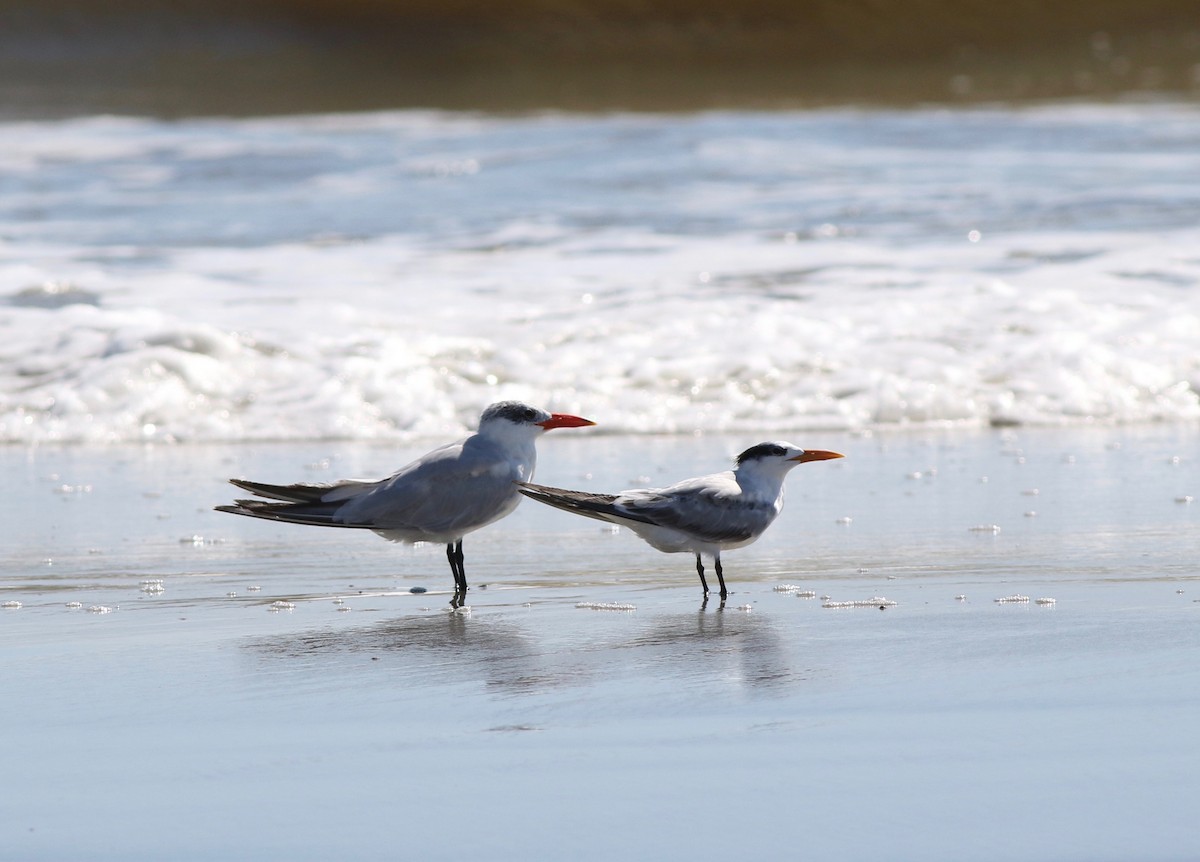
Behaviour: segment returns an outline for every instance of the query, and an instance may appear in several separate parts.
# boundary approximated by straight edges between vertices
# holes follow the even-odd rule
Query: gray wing
[[[617,495],[597,494],[523,483],[518,488],[522,494],[552,506],[588,517],[611,522],[641,523],[674,529],[711,543],[743,542],[755,537],[769,525],[777,513],[776,507],[769,503],[749,503],[742,498],[730,473],[683,482],[665,489],[644,489],[624,492]]]
[[[563,489],[523,482],[518,484],[517,490],[522,494],[545,504],[567,511],[611,523],[620,520],[631,521],[639,521],[650,524],[654,522],[630,514],[615,506],[616,496]]]
[[[669,488],[625,492],[616,499],[616,507],[639,520],[680,531],[704,541],[714,543],[743,542],[754,538],[767,528],[779,511],[773,502],[748,501],[740,493],[736,483],[722,475],[683,482]]]
[[[451,533],[480,526],[507,514],[519,501],[514,483],[525,478],[532,465],[514,464],[492,445],[481,442],[479,437],[433,450],[387,479],[349,496],[337,515],[343,523],[380,529],[414,529],[434,533]]]

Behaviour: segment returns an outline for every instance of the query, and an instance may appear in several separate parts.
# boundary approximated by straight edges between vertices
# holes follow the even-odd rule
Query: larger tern
[[[665,488],[629,490],[613,495],[559,489],[522,482],[520,492],[536,500],[567,511],[627,527],[657,550],[669,553],[687,552],[695,555],[697,571],[706,597],[709,591],[701,555],[713,557],[722,600],[728,596],[720,558],[722,551],[743,547],[755,541],[775,519],[783,507],[783,482],[788,472],[800,463],[845,457],[839,453],[823,450],[807,450],[785,442],[764,442],[740,453],[735,470],[685,480]]]
[[[343,480],[332,484],[273,485],[231,478],[234,485],[266,500],[238,500],[232,505],[216,506],[218,511],[290,523],[371,530],[392,542],[444,542],[457,593],[468,590],[462,546],[463,536],[511,514],[521,500],[516,483],[532,478],[536,460],[535,439],[550,429],[590,426],[596,423],[574,415],[548,412],[516,401],[494,403],[483,411],[477,432],[460,441],[437,448],[380,481]]]

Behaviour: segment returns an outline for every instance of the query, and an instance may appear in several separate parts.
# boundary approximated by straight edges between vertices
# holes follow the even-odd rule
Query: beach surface
[[[4,656],[0,732],[5,742],[0,859],[556,859],[784,857],[867,859],[1177,860],[1193,857],[1200,842],[1192,805],[1200,790],[1200,549],[1198,428],[1175,424],[1101,428],[807,432],[792,442],[845,452],[845,460],[804,465],[789,476],[785,511],[759,543],[724,556],[731,597],[704,601],[689,557],[657,553],[630,534],[525,501],[515,514],[465,541],[469,610],[449,608],[450,576],[442,547],[396,547],[369,533],[280,526],[211,511],[234,496],[231,475],[276,482],[384,475],[437,441],[0,449],[5,489],[0,535],[0,647]],[[598,492],[661,483],[721,469],[752,440],[736,436],[605,436],[586,432],[543,439],[537,481]]]

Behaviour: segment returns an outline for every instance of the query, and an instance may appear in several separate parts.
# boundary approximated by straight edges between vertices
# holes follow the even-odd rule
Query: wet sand
[[[810,435],[797,442],[846,452],[846,460],[804,465],[790,476],[785,511],[760,543],[725,556],[731,598],[703,602],[689,558],[658,554],[631,535],[526,502],[513,516],[465,541],[470,611],[448,609],[450,576],[441,547],[397,548],[369,534],[274,525],[210,511],[233,495],[225,476],[281,480],[384,474],[427,447],[350,445],[0,450],[4,486],[0,577],[0,631],[5,664],[0,702],[7,794],[0,811],[0,859],[721,858],[795,853],[837,859],[1183,859],[1198,846],[1192,804],[1200,787],[1196,719],[1200,712],[1200,560],[1198,429],[1166,427]],[[747,440],[716,437],[605,437],[547,437],[540,447],[539,482],[599,490],[654,484],[721,467]]]
[[[864,0],[755,0],[733,6],[713,0],[600,3],[543,1],[514,3],[291,0],[125,0],[86,5],[68,0],[0,0],[0,114],[48,116],[109,112],[176,116],[357,111],[415,107],[496,111],[559,110],[682,110],[790,107],[849,103],[901,105],[1057,98],[1106,98],[1138,94],[1197,95],[1197,23],[1194,5],[1186,0],[1145,0],[1138,4],[1062,0],[1054,4],[927,1],[918,4]]]

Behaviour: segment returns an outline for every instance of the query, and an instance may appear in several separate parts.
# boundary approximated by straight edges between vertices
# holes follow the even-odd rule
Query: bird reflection
[[[253,641],[248,648],[265,657],[280,659],[299,659],[316,666],[345,664],[349,660],[368,656],[373,660],[381,660],[406,673],[420,674],[425,682],[450,684],[478,680],[493,688],[518,692],[555,686],[562,682],[540,668],[537,643],[518,627],[500,618],[475,619],[468,613],[452,611],[423,616],[395,619],[369,625],[304,632]]]
[[[773,623],[769,618],[747,612],[726,610],[724,599],[711,609],[706,597],[696,613],[655,618],[638,635],[621,645],[620,649],[631,650],[638,664],[646,664],[657,676],[663,666],[671,666],[673,674],[720,682],[732,682],[751,690],[766,691],[786,686],[804,678],[804,673],[793,668],[786,648]]]
[[[335,684],[343,673],[364,667],[364,660],[380,662],[390,671],[407,678],[402,689],[415,692],[424,687],[479,682],[495,693],[519,696],[614,682],[633,695],[651,689],[658,692],[665,681],[681,684],[680,693],[738,688],[770,694],[804,678],[805,672],[792,666],[793,656],[771,617],[725,608],[725,602],[703,600],[698,611],[581,618],[578,625],[571,615],[596,612],[546,607],[547,614],[472,614],[464,610],[449,610],[349,627],[334,627],[252,640],[246,648],[266,662],[288,661],[289,683],[301,678],[309,685]]]

